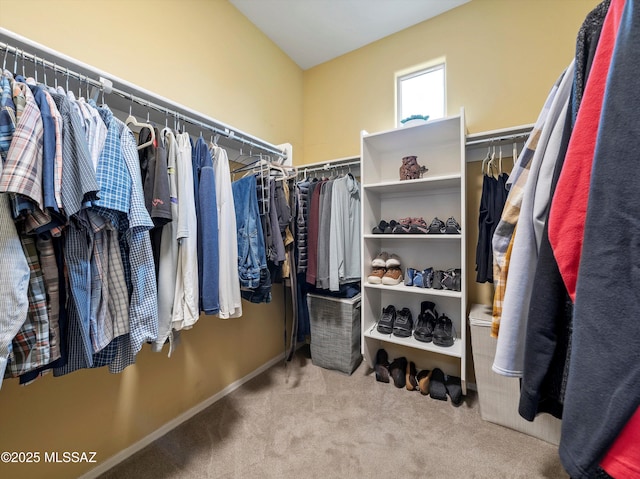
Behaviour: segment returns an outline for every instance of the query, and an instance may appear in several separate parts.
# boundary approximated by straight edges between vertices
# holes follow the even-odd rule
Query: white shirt
[[[173,307],[172,326],[174,330],[179,330],[192,327],[199,318],[199,289],[197,243],[197,221],[195,205],[191,147],[188,133],[177,134],[178,145],[176,170],[177,182],[178,208],[178,218],[176,235],[175,239],[178,244],[178,260]]]
[[[232,192],[230,172],[228,158],[226,151],[220,147],[214,146],[212,152],[214,163],[218,217],[219,265],[219,301],[220,307],[218,316],[223,319],[238,317],[242,315],[240,287],[238,269],[238,256],[237,231],[234,201]]]

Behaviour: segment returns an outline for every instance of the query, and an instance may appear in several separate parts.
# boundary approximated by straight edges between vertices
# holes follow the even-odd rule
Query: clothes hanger
[[[487,154],[483,160],[482,159],[482,163],[481,170],[483,175],[488,175],[487,170],[487,163],[491,158],[491,145],[489,145],[488,148]]]
[[[147,128],[150,130],[151,134],[150,140],[144,143],[137,146],[137,149],[140,150],[155,143],[155,130],[153,126],[149,123],[138,122],[136,118],[132,114],[132,106],[130,103],[129,115],[125,121],[126,126],[128,127],[131,125],[142,128]],[[133,102],[133,95],[130,100]]]
[[[502,173],[502,144],[499,148],[499,152],[498,171],[498,175],[499,177]]]

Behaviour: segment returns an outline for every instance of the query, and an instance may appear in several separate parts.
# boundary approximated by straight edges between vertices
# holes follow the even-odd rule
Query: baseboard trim
[[[94,479],[125,460],[189,419],[237,389],[247,382],[284,359],[284,354],[280,354],[244,377],[232,383],[219,392],[176,417],[145,437],[125,449],[110,457],[96,467],[82,475],[77,479]]]

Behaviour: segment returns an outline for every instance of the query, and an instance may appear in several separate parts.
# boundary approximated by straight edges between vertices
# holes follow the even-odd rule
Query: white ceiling
[[[303,69],[307,69],[433,17],[466,3],[471,0],[230,0],[245,16],[273,41],[295,62]]]

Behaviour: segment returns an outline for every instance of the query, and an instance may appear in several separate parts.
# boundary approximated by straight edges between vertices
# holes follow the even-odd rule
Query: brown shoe
[[[382,284],[389,285],[396,285],[403,281],[403,277],[402,272],[400,268],[393,267],[388,269],[382,278]]]
[[[418,384],[418,388],[422,395],[429,395],[429,389],[432,372],[431,370],[422,370],[417,374],[416,379]]]
[[[367,278],[367,282],[371,284],[380,284],[382,283],[382,279],[386,272],[386,268],[382,267],[374,267],[371,273],[370,274]]]

